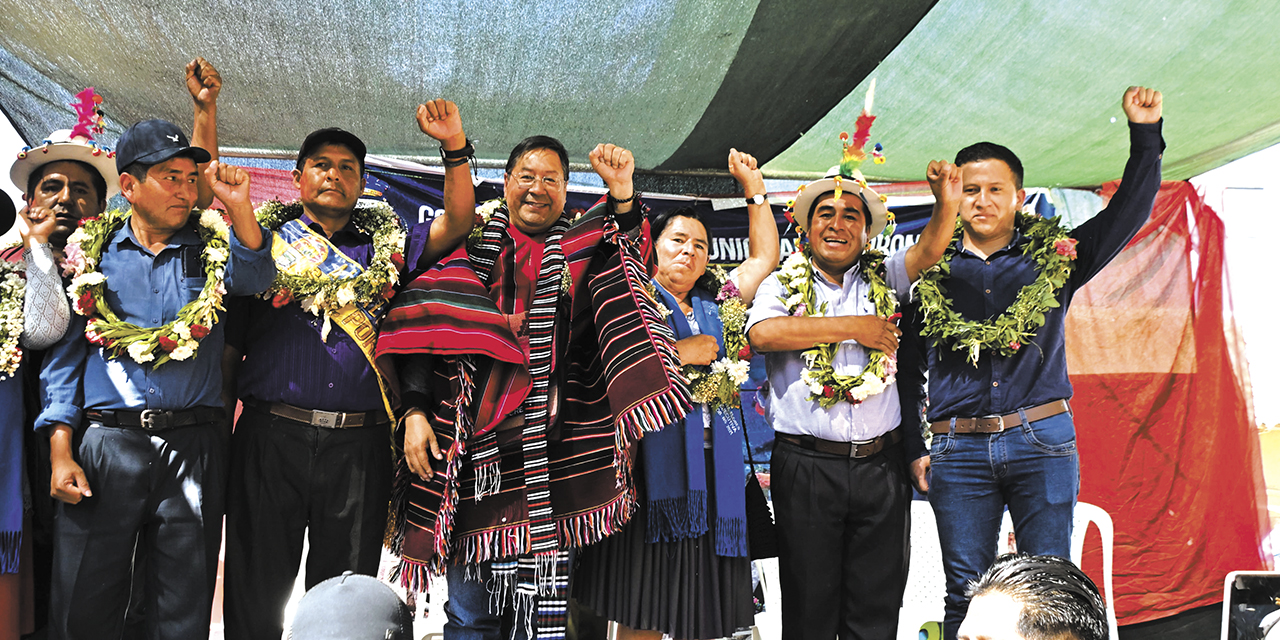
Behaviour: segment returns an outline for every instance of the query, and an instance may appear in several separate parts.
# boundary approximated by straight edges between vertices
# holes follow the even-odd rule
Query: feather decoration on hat
[[[70,104],[78,115],[78,121],[71,131],[70,138],[84,137],[92,141],[94,133],[102,133],[105,129],[105,122],[99,106],[103,101],[103,97],[95,93],[94,87],[87,87],[75,96],[78,100]]]
[[[875,86],[875,79],[873,78],[867,92],[863,110],[855,123],[855,131],[851,142],[847,132],[842,132],[840,138],[843,144],[843,154],[840,166],[841,175],[851,176],[858,170],[867,157],[865,146],[869,139],[869,131],[877,116],[871,115],[874,98]]]

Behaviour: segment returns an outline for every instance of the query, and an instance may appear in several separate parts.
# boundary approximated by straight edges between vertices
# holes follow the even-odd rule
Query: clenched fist
[[[1122,100],[1122,107],[1129,121],[1136,123],[1154,123],[1160,121],[1162,114],[1162,95],[1158,90],[1137,86],[1127,88]]]
[[[229,208],[250,206],[250,178],[248,172],[238,166],[225,164],[215,160],[210,162],[204,173],[207,180],[218,199]]]
[[[460,149],[466,146],[466,138],[463,129],[457,104],[443,99],[434,99],[418,106],[416,116],[420,129],[429,136],[441,142],[443,147],[447,150],[452,151]]]

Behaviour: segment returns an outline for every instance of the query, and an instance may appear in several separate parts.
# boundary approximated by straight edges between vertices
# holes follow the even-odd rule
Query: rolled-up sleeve
[[[227,292],[232,295],[250,295],[264,292],[276,278],[276,269],[271,251],[276,235],[260,226],[264,245],[256,251],[249,249],[240,243],[233,231],[230,235],[230,256],[226,267],[225,280]]]
[[[66,424],[76,428],[80,426],[83,416],[84,395],[83,382],[89,345],[84,335],[86,320],[83,316],[76,316],[70,321],[67,333],[47,352],[39,378],[43,410],[35,421],[35,429],[39,431],[57,424]]]
[[[749,309],[745,331],[748,335],[754,325],[764,320],[777,317],[784,317],[788,315],[786,307],[782,298],[783,290],[776,273],[768,276],[759,286]]]
[[[886,262],[886,280],[888,285],[895,293],[900,306],[904,306],[910,303],[912,299],[912,287],[913,283],[908,276],[905,263],[907,249],[902,249],[890,256]]]

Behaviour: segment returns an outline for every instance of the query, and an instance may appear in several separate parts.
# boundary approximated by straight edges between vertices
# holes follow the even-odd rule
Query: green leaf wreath
[[[374,253],[368,265],[360,275],[354,278],[338,278],[328,275],[294,275],[279,271],[269,290],[260,295],[279,308],[297,299],[305,310],[315,315],[324,311],[340,309],[356,301],[369,302],[379,297],[390,299],[404,264],[405,233],[399,217],[389,205],[380,203],[372,205],[355,207],[350,220],[359,230],[372,238]],[[304,210],[300,201],[285,204],[277,201],[269,201],[255,211],[257,221],[270,231],[275,232],[284,224],[301,216]]]
[[[1046,312],[1060,306],[1056,296],[1068,279],[1075,265],[1077,241],[1056,220],[1018,211],[1015,220],[1016,230],[1027,238],[1023,253],[1035,262],[1039,273],[1035,281],[1023,287],[1012,304],[996,318],[982,321],[967,320],[954,310],[952,300],[946,296],[946,281],[950,274],[950,262],[962,240],[963,228],[958,220],[953,242],[939,263],[924,272],[916,286],[923,316],[922,335],[933,338],[936,343],[966,354],[969,361],[976,367],[981,351],[985,350],[1004,356],[1011,356],[1033,340],[1037,332],[1045,323]]]

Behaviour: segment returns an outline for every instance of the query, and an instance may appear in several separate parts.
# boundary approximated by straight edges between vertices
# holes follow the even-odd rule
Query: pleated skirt
[[[750,559],[717,557],[711,533],[675,542],[646,543],[645,538],[647,519],[643,502],[638,512],[622,530],[598,543],[580,550],[578,567],[573,578],[573,597],[602,616],[632,629],[661,631],[678,640],[702,640],[727,637],[754,624],[754,608]]]

